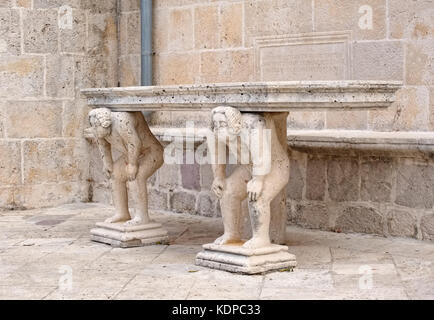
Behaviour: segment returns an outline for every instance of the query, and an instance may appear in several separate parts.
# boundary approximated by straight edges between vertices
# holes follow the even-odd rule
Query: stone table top
[[[106,107],[116,111],[205,111],[221,105],[226,105],[238,108],[241,112],[287,112],[295,109],[312,110],[325,109],[348,110],[369,108],[374,109],[385,108],[395,101],[395,92],[402,86],[402,82],[390,81],[356,81],[300,81],[266,82],[228,83],[159,86],[126,87],[108,88],[94,88],[81,90],[82,94],[88,99],[88,104],[93,107]]]

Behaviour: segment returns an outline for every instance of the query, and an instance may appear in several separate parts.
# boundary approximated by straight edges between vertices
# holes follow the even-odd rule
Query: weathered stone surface
[[[168,189],[174,189],[178,186],[180,181],[179,174],[180,170],[179,165],[173,165],[163,164],[163,165],[158,172],[158,182],[160,187]]]
[[[121,8],[121,12],[128,11],[136,11],[140,10],[140,0],[124,0],[119,4],[121,5],[120,10]]]
[[[189,190],[200,190],[200,176],[199,165],[197,164],[181,164],[180,167],[181,177],[182,183],[182,187]]]
[[[76,53],[84,53],[86,50],[86,25],[86,12],[82,10],[73,10],[72,13],[73,16],[72,21],[72,29],[64,28],[60,28],[60,39],[63,39],[60,42],[60,48],[61,52]]]
[[[137,68],[137,66],[140,62],[140,56],[136,55],[131,56],[125,56],[120,58],[120,82],[122,86],[135,86],[140,84],[140,68]]]
[[[354,79],[367,80],[403,80],[404,52],[403,44],[398,41],[375,41],[371,42],[361,42],[353,44],[354,58]]]
[[[434,36],[434,26],[432,18],[433,12],[432,2],[428,0],[411,1],[399,0],[389,2],[390,37],[398,39],[407,38],[416,39],[432,39]]]
[[[27,53],[56,53],[58,50],[58,35],[59,31],[58,24],[58,10],[50,9],[48,10],[27,10],[23,11],[23,20],[24,42],[24,51]]]
[[[30,97],[41,96],[43,93],[43,57],[17,56],[19,57],[11,56],[2,56],[0,60],[0,83],[4,84],[7,83],[7,86],[3,85],[0,86],[0,97],[14,98],[23,97]]]
[[[306,181],[306,199],[313,200],[319,200],[323,201],[325,199],[326,179],[326,173],[327,163],[326,159],[314,157],[309,155],[307,160]]]
[[[299,204],[295,205],[294,219],[297,224],[304,227],[318,229],[328,229],[329,225],[329,213],[327,205],[320,203],[309,203],[305,204]]]
[[[413,208],[422,208],[431,209],[434,205],[434,166],[430,165],[404,164],[400,164],[397,168],[398,171],[397,176],[396,198],[395,202],[400,205]]]
[[[391,198],[392,183],[393,165],[392,159],[388,158],[362,158],[361,169],[361,201],[388,202],[390,202]]]
[[[423,87],[404,87],[397,92],[396,97],[396,102],[392,104],[392,106],[386,110],[376,111],[369,111],[369,115],[368,124],[369,128],[373,130],[384,131],[409,130],[426,130],[428,126],[429,97],[427,88]]]
[[[16,7],[29,8],[32,6],[32,0],[15,0],[15,5]]]
[[[348,111],[344,112],[332,111],[326,111],[326,117],[327,129],[338,129],[359,130],[363,130],[367,129],[367,117],[368,111]]]
[[[141,50],[141,41],[139,36],[138,35],[138,29],[139,31],[141,27],[140,24],[140,13],[138,12],[134,12],[127,15],[126,23],[127,33],[128,38],[127,39],[127,53],[130,54],[140,54]]]
[[[309,32],[313,31],[312,20],[312,11],[311,2],[303,0],[272,0],[260,1],[250,0],[245,3],[245,19],[246,45],[250,45],[254,37],[263,36],[268,36],[286,34],[293,34]]]
[[[195,83],[199,73],[200,59],[198,54],[182,53],[184,54],[179,54],[161,55],[155,58],[156,70],[155,69],[156,74],[155,75],[156,83],[163,85],[182,84],[190,84]]]
[[[409,212],[401,210],[391,210],[387,217],[387,222],[389,234],[393,236],[408,237],[415,237],[417,234],[417,221],[416,217]]]
[[[171,210],[177,212],[194,214],[196,213],[195,206],[196,202],[196,198],[194,194],[181,191],[177,192],[175,192],[170,194],[170,204]]]
[[[117,54],[117,31],[116,22],[115,18],[113,14],[89,14],[89,18],[88,51],[89,54],[101,54],[108,55],[111,53]]]
[[[423,237],[426,240],[434,240],[434,216],[432,213],[431,215],[427,215],[422,217],[421,222],[421,229]]]
[[[75,99],[77,100],[63,102],[62,123],[62,136],[67,137],[76,137],[80,136],[85,128],[87,128],[87,124],[89,108],[85,100],[83,99]]]
[[[194,34],[193,17],[192,11],[189,9],[174,9],[170,11],[168,25],[169,23],[168,43],[169,47],[169,51],[184,51],[189,50],[194,48],[193,38]]]
[[[201,6],[194,9],[194,33],[195,49],[213,49],[219,47],[219,35],[218,31],[219,27],[218,6],[213,5],[209,6]]]
[[[295,111],[289,113],[288,120],[288,127],[292,129],[312,129],[319,130],[324,129],[325,123],[325,112],[305,112]]]
[[[0,54],[5,53],[16,55],[19,55],[21,52],[21,36],[19,22],[19,10],[14,10],[0,9]]]
[[[330,198],[335,201],[355,201],[359,199],[359,165],[357,159],[349,158],[333,158],[328,163],[327,171],[328,189]]]
[[[228,50],[227,51],[203,52],[200,59],[201,63],[201,80],[203,83],[224,82],[237,82],[248,81],[252,78],[254,69],[253,60],[253,54],[251,50],[238,50],[234,51]]]
[[[212,217],[215,215],[215,211],[216,199],[212,194],[201,192],[198,196],[198,213],[203,216]]]
[[[379,39],[384,39],[386,36],[386,0],[357,0],[353,1],[339,0],[335,1],[323,0],[317,0],[315,3],[314,13],[315,17],[315,31],[352,30],[354,38],[358,40]],[[362,29],[358,26],[364,25],[364,17],[367,13],[366,6],[369,6],[372,13],[372,27],[367,26]]]
[[[206,189],[210,189],[214,178],[211,165],[207,164],[200,166],[201,186],[202,188]]]
[[[17,207],[17,205],[14,200],[14,195],[15,189],[12,187],[0,187],[0,207],[3,208],[9,209],[13,209]]]
[[[74,57],[66,55],[53,55],[46,58],[47,63],[46,78],[46,91],[48,96],[52,97],[73,98],[75,93],[74,80],[74,71],[75,61]]]
[[[233,47],[238,47],[242,45],[243,37],[243,19],[239,19],[243,14],[243,3],[229,3],[227,4],[222,4],[220,7],[220,46],[224,48]]]
[[[5,134],[4,132],[5,128],[4,110],[4,106],[3,103],[0,102],[0,139],[4,138]]]
[[[383,218],[380,213],[373,208],[357,206],[349,206],[343,210],[342,214],[336,219],[335,229],[345,232],[369,233],[382,235],[384,234],[383,227]]]
[[[58,182],[63,182],[78,181],[84,176],[86,161],[81,155],[85,152],[85,146],[74,140],[62,140],[28,140],[23,143],[24,170],[23,175],[25,184],[51,183]]]
[[[154,8],[153,13],[153,32],[152,36],[153,44],[153,50],[156,54],[160,54],[164,52],[167,52],[168,48],[168,41],[169,29],[167,21],[169,20],[169,11],[167,10]]]
[[[93,13],[97,13],[108,12],[115,13],[117,6],[117,0],[94,0],[90,1],[86,0],[79,0],[81,1],[80,6],[82,9],[91,10],[89,11]]]
[[[81,2],[86,3],[90,1],[74,0],[33,0],[33,5],[35,9],[44,9],[55,8],[59,8],[60,6],[67,5],[73,8],[79,9],[81,4]]]
[[[6,116],[7,133],[9,138],[47,138],[62,137],[62,102],[46,101],[38,101],[34,102],[22,101],[11,101],[6,104],[5,116]]]
[[[149,206],[149,208],[157,210],[166,210],[168,209],[167,205],[168,200],[168,196],[166,192],[161,191],[157,189],[152,189],[148,188]]]
[[[406,66],[405,64],[406,83],[410,85],[419,85],[434,86],[434,70],[433,66],[434,56],[434,46],[433,41],[427,40],[422,40],[420,41],[407,43],[406,54]]]
[[[4,0],[0,2],[0,8],[8,8],[12,7],[13,1],[14,0]]]
[[[434,88],[430,88],[430,99],[429,97],[430,105],[429,117],[430,121],[430,130],[433,131],[434,131]]]
[[[21,150],[19,142],[9,142],[5,140],[0,140],[0,154],[2,155],[0,158],[0,185],[10,185],[19,184],[21,181]]]
[[[289,181],[287,187],[287,196],[289,199],[300,200],[302,199],[304,186],[305,185],[304,180],[304,174],[305,169],[304,167],[303,158],[297,159],[292,158],[290,161],[290,174]]]

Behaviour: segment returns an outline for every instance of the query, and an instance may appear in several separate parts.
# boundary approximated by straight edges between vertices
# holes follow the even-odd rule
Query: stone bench
[[[394,100],[395,93],[402,85],[398,82],[372,81],[340,81],[314,82],[298,81],[292,82],[245,83],[174,86],[115,88],[99,89],[86,89],[81,92],[87,97],[89,105],[94,108],[107,108],[114,112],[159,111],[184,111],[189,112],[211,110],[214,121],[214,130],[219,133],[223,132],[243,144],[242,136],[244,128],[250,133],[254,131],[265,129],[271,132],[269,155],[270,160],[268,173],[259,174],[254,171],[260,167],[253,162],[242,167],[229,177],[223,177],[225,164],[216,163],[213,167],[217,185],[213,185],[213,189],[221,199],[225,234],[213,244],[203,246],[205,251],[199,254],[196,262],[200,265],[231,271],[245,273],[255,273],[287,267],[295,267],[295,257],[287,252],[288,248],[279,244],[285,243],[286,210],[286,193],[284,189],[289,177],[288,140],[286,121],[289,110],[355,110],[387,108]],[[239,193],[241,202],[248,195],[249,216],[252,227],[252,238],[244,243],[239,234],[239,221],[246,221],[245,210],[241,210],[241,204],[235,204]],[[236,153],[226,139],[217,136],[208,141],[208,149],[215,144]],[[188,139],[189,135],[179,131],[172,135],[166,131],[159,134],[154,130],[154,135],[159,136],[163,134],[163,140],[175,137]],[[241,175],[249,175],[246,192],[246,185],[241,186]],[[249,155],[254,158],[259,152],[249,145]],[[224,190],[219,183],[225,180],[228,181]],[[127,232],[125,228],[111,228]],[[198,131],[189,134],[200,136]],[[129,122],[127,114],[123,121]],[[266,144],[267,140],[261,139]]]

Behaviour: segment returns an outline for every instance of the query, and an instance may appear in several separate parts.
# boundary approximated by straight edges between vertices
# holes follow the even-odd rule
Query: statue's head
[[[212,110],[212,128],[215,134],[222,138],[234,139],[240,134],[242,125],[242,117],[241,112],[237,109],[232,107],[222,106],[221,107],[217,107]]]
[[[110,134],[111,132],[111,123],[112,125],[111,116],[111,111],[107,108],[100,108],[92,110],[89,114],[89,121],[94,131],[95,136],[98,138],[103,138]]]

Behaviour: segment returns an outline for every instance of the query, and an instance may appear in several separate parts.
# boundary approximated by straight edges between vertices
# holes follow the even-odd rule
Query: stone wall
[[[116,86],[118,81],[117,28],[116,0],[0,0],[0,208],[28,208],[52,206],[62,203],[89,200],[89,169],[88,145],[83,136],[87,111],[86,101],[80,97],[79,90],[86,87]]]
[[[288,129],[334,129],[388,131],[434,131],[434,27],[433,22],[434,4],[427,0],[333,0],[154,0],[154,84],[179,84],[293,79],[306,80],[360,79],[365,80],[402,80],[405,86],[398,92],[397,101],[389,110],[373,111],[323,112],[292,112],[288,120]],[[328,151],[311,149],[293,153],[291,163],[291,180],[288,186],[288,221],[305,227],[344,232],[356,232],[434,240],[434,163],[432,158],[409,153],[399,154],[371,152]],[[210,166],[188,165],[165,165],[150,182],[151,208],[209,216],[220,216],[218,201],[209,189],[213,179]],[[139,84],[140,49],[139,44],[139,0],[122,1],[121,26],[120,78],[123,86]],[[156,127],[185,126],[186,120],[194,120],[197,126],[209,124],[209,114],[161,113],[155,112],[151,117],[151,124]],[[94,198],[99,201],[109,201],[102,176],[94,186]],[[268,44],[274,44],[278,50],[270,49]],[[99,175],[96,163],[93,175]],[[369,16],[372,11],[372,24]]]

